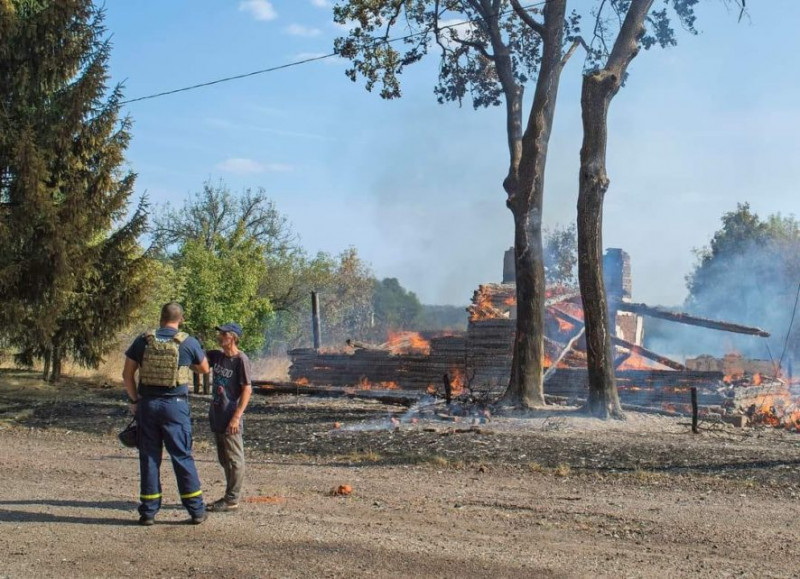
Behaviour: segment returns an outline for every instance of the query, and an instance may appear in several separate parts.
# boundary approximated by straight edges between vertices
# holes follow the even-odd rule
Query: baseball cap
[[[230,322],[225,324],[214,327],[217,331],[234,333],[237,337],[242,338],[243,331],[240,325],[234,322]]]

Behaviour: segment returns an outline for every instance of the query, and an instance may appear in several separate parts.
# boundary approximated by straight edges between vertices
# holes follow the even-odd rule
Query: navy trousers
[[[170,455],[177,482],[182,504],[192,516],[198,516],[205,510],[199,478],[192,453],[191,415],[187,397],[181,396],[150,397],[146,396],[141,398],[137,409],[139,434],[140,488],[140,499],[139,514],[152,519],[161,507],[162,491],[160,479],[160,469],[164,446]]]

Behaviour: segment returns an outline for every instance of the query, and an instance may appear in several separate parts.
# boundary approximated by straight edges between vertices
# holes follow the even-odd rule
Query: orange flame
[[[513,296],[506,297],[501,304],[499,300],[501,296],[497,296],[498,302],[493,301],[492,295],[489,289],[483,286],[479,286],[478,290],[474,292],[472,303],[467,309],[470,317],[470,321],[478,321],[482,320],[508,318],[510,315],[508,310],[503,310],[502,305],[508,306],[512,306],[516,304],[516,298]]]
[[[452,396],[456,397],[463,393],[466,384],[465,375],[462,369],[453,365],[450,369],[449,375],[451,386],[451,390]]]
[[[301,386],[305,386],[309,385],[309,381],[306,377],[302,377],[293,382],[297,385]]]
[[[557,316],[556,317],[559,327],[559,331],[563,333],[570,332],[574,329],[574,325],[571,323]]]
[[[636,353],[632,353],[626,360],[622,362],[618,368],[618,370],[651,370],[654,366],[647,359]]]
[[[430,342],[423,338],[419,333],[406,331],[397,332],[389,331],[388,338],[386,343],[381,346],[385,349],[388,349],[391,353],[396,355],[403,354],[417,354],[428,355],[430,352]]]

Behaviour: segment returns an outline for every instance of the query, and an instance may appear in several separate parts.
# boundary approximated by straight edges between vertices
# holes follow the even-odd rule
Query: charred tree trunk
[[[51,370],[49,380],[54,383],[58,383],[60,381],[62,369],[62,360],[63,356],[60,346],[54,345],[51,351]]]
[[[44,352],[43,359],[43,365],[42,380],[46,381],[50,379],[50,374],[51,352],[50,348],[46,348]]]
[[[639,50],[639,41],[644,31],[644,23],[653,0],[632,0],[605,67],[584,76],[582,88],[581,103],[584,134],[581,152],[577,225],[578,233],[579,279],[585,319],[589,386],[588,411],[599,418],[623,417],[615,380],[608,306],[603,278],[602,259],[602,229],[604,197],[609,185],[606,169],[607,116],[610,103],[620,87],[628,66]]]
[[[542,59],[534,97],[526,130],[521,140],[521,148],[517,164],[513,160],[504,186],[508,195],[507,204],[514,217],[517,314],[517,324],[509,385],[503,397],[504,403],[524,407],[541,406],[545,404],[543,389],[544,315],[545,285],[542,240],[542,214],[545,168],[548,146],[553,122],[560,75],[568,56],[563,55],[565,0],[552,0],[545,5],[543,25],[531,24],[539,33],[542,39]],[[522,16],[518,2],[511,2]],[[502,78],[501,68],[498,63],[498,71]]]
[[[544,325],[544,306],[545,284],[542,254],[541,227],[541,219],[538,211],[520,215],[514,214],[515,228],[515,251],[517,314],[517,322],[510,381],[505,397],[506,401],[516,406],[529,407],[545,405],[543,389]]]

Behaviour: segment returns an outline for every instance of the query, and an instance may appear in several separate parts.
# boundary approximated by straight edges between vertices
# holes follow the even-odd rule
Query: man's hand
[[[201,363],[197,364],[193,364],[189,366],[190,370],[197,374],[210,374],[210,369],[208,359],[204,357]]]
[[[238,434],[240,430],[239,425],[241,417],[234,415],[228,425],[226,429],[226,434],[233,435]]]
[[[138,396],[135,377],[140,364],[126,356],[122,375],[124,387],[129,400],[129,409],[132,415],[136,415],[138,407]]]

